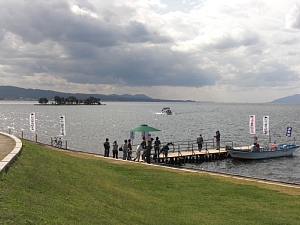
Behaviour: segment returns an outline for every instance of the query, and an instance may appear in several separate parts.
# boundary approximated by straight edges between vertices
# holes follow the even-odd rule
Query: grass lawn
[[[300,224],[300,189],[292,188],[285,188],[253,182],[215,176],[204,173],[192,173],[151,166],[141,163],[130,163],[125,161],[108,159],[91,155],[57,150],[23,140],[23,149],[19,158],[12,165],[8,171],[0,175],[0,224],[156,224],[255,224]]]

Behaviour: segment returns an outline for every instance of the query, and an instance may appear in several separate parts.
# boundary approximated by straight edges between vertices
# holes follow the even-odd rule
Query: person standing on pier
[[[112,149],[113,154],[113,158],[119,159],[118,158],[118,146],[117,141],[114,141],[113,146],[113,151]]]
[[[202,150],[203,138],[201,134],[200,134],[197,139],[198,149],[200,152]]]
[[[154,151],[155,149],[154,158],[157,159],[158,158],[160,146],[161,146],[161,141],[160,143],[159,137],[156,137],[156,139],[154,143]]]
[[[127,140],[125,140],[122,147],[123,151],[123,160],[126,160],[127,158],[128,149]]]
[[[146,145],[148,145],[148,142],[151,141],[152,137],[151,139],[151,134],[149,134],[145,137]]]
[[[173,143],[171,142],[169,143],[167,143],[167,144],[163,146],[162,151],[163,155],[164,153],[165,163],[167,163],[168,157],[169,145],[173,145]]]
[[[128,151],[127,160],[131,160],[132,156],[132,146],[131,141],[132,140],[128,139]]]
[[[139,163],[140,159],[140,156],[141,152],[143,149],[141,145],[137,145],[136,150],[136,158],[135,156],[134,161],[137,160]]]
[[[146,146],[147,146],[146,143],[146,139],[144,135],[143,140],[141,143],[141,144],[143,151],[142,156],[142,160],[146,161],[145,160]]]
[[[110,147],[109,139],[107,137],[105,143],[104,141],[104,146],[105,150],[104,153],[104,157],[109,157],[109,153]]]
[[[148,141],[148,143],[146,151],[146,161],[149,165],[150,164],[151,156],[152,142],[150,141]]]
[[[216,139],[216,150],[220,150],[220,132],[218,131],[216,131],[216,135],[214,136]]]

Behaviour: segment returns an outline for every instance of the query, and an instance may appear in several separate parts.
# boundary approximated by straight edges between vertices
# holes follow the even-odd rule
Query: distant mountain
[[[292,96],[289,96],[277,99],[271,102],[272,103],[278,103],[293,104],[300,104],[300,94],[296,94]]]
[[[11,86],[0,86],[0,100],[34,100],[38,101],[38,99],[43,98],[47,98],[50,102],[56,96],[67,98],[68,97],[73,96],[80,100],[81,99],[86,99],[91,96],[96,98],[100,98],[101,101],[130,101],[153,102],[194,102],[190,100],[185,101],[179,100],[172,100],[154,99],[147,96],[143,94],[131,95],[127,94],[119,95],[114,94],[110,95],[96,94],[69,93],[58,92],[49,90],[32,89],[28,89]]]

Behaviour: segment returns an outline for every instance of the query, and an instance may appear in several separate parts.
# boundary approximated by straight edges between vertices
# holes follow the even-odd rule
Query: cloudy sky
[[[0,85],[8,85],[20,87],[75,93],[124,94],[145,94],[153,98],[224,102],[268,102],[278,98],[300,93],[300,1],[283,0],[147,0],[0,0]]]

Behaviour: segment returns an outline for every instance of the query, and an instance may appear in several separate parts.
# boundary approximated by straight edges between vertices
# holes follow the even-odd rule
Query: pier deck
[[[193,150],[179,151],[180,150],[175,151],[169,150],[168,155],[166,156],[162,153],[156,158],[154,154],[152,159],[156,162],[161,163],[168,163],[178,165],[186,163],[197,163],[206,161],[210,161],[218,159],[223,159],[227,158],[227,152],[225,148],[220,148],[220,150],[212,149],[202,149],[201,151],[197,150]]]

